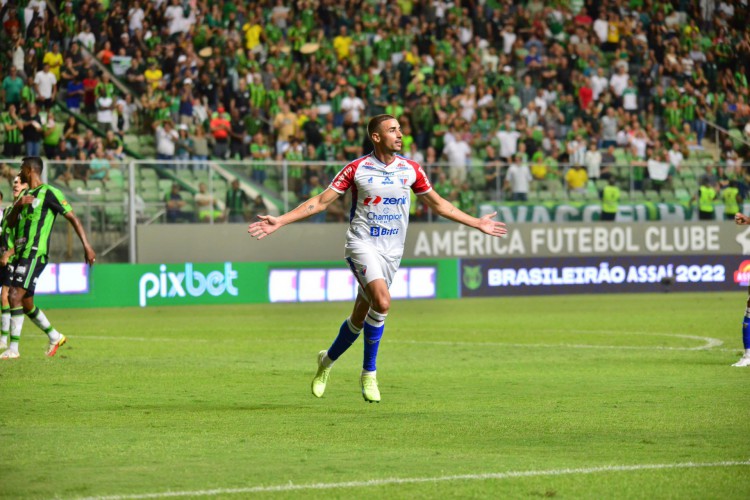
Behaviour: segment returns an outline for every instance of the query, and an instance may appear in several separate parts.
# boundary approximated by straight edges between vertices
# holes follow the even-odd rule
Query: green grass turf
[[[22,359],[0,363],[0,465],[0,498],[67,498],[379,480],[390,478],[444,478],[448,476],[655,464],[707,463],[750,460],[750,370],[731,367],[741,353],[741,321],[746,297],[739,293],[615,295],[393,302],[377,366],[383,401],[380,405],[364,403],[358,385],[362,346],[361,340],[335,364],[325,397],[314,399],[309,388],[317,351],[328,346],[351,308],[347,303],[47,311],[49,319],[71,339],[52,360],[44,357],[45,339],[27,320],[21,344]],[[543,475],[261,492],[262,496],[303,498],[510,498],[746,498],[750,489],[750,465]],[[711,340],[686,336],[715,338],[724,344],[701,350]],[[253,491],[218,496],[242,499]]]

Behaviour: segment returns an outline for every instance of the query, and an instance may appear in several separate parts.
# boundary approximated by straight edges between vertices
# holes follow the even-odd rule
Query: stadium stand
[[[363,153],[366,118],[383,112],[398,116],[404,132],[404,154],[423,163],[436,182],[443,171],[450,181],[443,194],[465,209],[475,209],[478,201],[504,199],[502,178],[514,155],[538,168],[528,202],[595,201],[604,179],[617,177],[628,201],[688,201],[702,177],[709,175],[720,190],[734,180],[745,194],[749,175],[743,164],[748,152],[750,37],[748,10],[736,1],[595,0],[379,1],[312,0],[292,1],[73,0],[58,4],[37,0],[8,0],[0,9],[0,73],[2,77],[3,158],[39,152],[58,163],[53,180],[73,196],[83,191],[90,201],[121,202],[126,194],[127,176],[122,165],[130,159],[152,159],[154,164],[141,169],[136,192],[148,203],[162,202],[172,183],[177,181],[189,206],[200,182],[209,181],[208,169],[176,166],[172,161],[256,161],[249,176],[227,167],[210,177],[215,198],[222,200],[233,177],[290,204],[310,194],[310,177],[327,182],[344,162]],[[564,179],[572,164],[584,164],[588,175],[585,189],[568,192]],[[669,165],[667,181],[650,180],[650,160]],[[277,168],[265,168],[263,162],[293,161],[287,187]],[[124,223],[109,207],[102,220],[111,226]],[[470,158],[456,153],[463,141],[470,147]],[[4,164],[2,176],[12,178],[9,165]]]

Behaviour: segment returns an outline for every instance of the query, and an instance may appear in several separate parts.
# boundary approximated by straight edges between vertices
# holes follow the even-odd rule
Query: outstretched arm
[[[329,187],[324,192],[304,202],[294,209],[278,217],[263,215],[257,216],[260,220],[249,225],[248,232],[251,236],[260,240],[286,225],[298,221],[326,210],[327,207],[341,195]]]
[[[65,218],[71,223],[83,245],[84,249],[86,262],[91,266],[94,264],[96,255],[93,249],[89,243],[84,229],[79,220],[72,210],[65,214]]]
[[[451,220],[479,230],[487,234],[494,236],[502,236],[508,233],[504,223],[492,220],[497,214],[496,212],[477,218],[465,213],[443,198],[433,190],[424,195],[423,198],[431,209],[441,216]]]
[[[745,215],[741,213],[737,213],[735,216],[735,223],[739,225],[750,225],[750,216]]]

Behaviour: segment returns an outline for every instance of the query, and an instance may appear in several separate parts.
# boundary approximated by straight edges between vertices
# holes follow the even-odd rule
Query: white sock
[[[387,316],[387,313],[384,314],[376,311],[370,307],[367,314],[365,319],[365,323],[377,328],[383,325],[385,320]]]
[[[362,370],[361,375],[363,376],[367,375],[376,376],[376,371],[370,371]]]
[[[746,357],[750,357],[750,347],[749,349],[745,349],[745,353],[744,356]]]
[[[19,350],[19,343],[23,325],[24,319],[24,315],[22,314],[11,315],[10,322],[10,344],[9,349],[18,352]]]
[[[330,359],[327,354],[323,357],[322,362],[323,367],[328,368],[332,366],[335,362],[335,361]]]
[[[61,337],[60,333],[55,330],[51,325],[51,324],[41,309],[34,307],[36,308],[29,313],[29,318],[34,324],[48,335],[50,342],[57,342]]]
[[[10,309],[5,309],[0,316],[0,338],[7,343],[9,339],[10,323]]]

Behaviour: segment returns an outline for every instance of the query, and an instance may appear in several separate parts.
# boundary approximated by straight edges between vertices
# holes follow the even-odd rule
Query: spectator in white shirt
[[[503,160],[508,161],[517,153],[517,144],[520,133],[503,125],[497,133],[496,136],[498,139],[500,146],[499,151],[499,155]]]
[[[572,165],[583,165],[585,160],[586,148],[586,144],[580,135],[576,135],[572,140],[568,141],[566,148],[568,153],[569,159],[569,163]]]
[[[601,176],[602,153],[598,149],[596,140],[590,140],[589,148],[584,155],[584,164],[587,168],[588,178],[591,180],[598,180]]]
[[[96,38],[94,34],[90,31],[90,27],[87,21],[82,21],[80,30],[78,34],[74,39],[80,42],[81,46],[91,52],[95,51]]]
[[[54,100],[57,90],[56,86],[57,82],[57,78],[55,76],[50,70],[50,65],[44,62],[42,70],[37,72],[34,78],[34,84],[36,95],[38,96],[39,104],[46,109],[50,109]]]
[[[681,150],[678,142],[674,142],[671,149],[668,152],[668,157],[670,165],[675,168],[675,170],[679,171],[684,160],[684,157]]]
[[[97,122],[102,130],[107,130],[112,129],[112,123],[114,119],[114,102],[112,97],[107,96],[105,87],[99,87],[99,95],[96,100],[96,116]]]
[[[156,143],[157,159],[172,160],[175,154],[175,144],[179,137],[178,132],[173,128],[173,124],[171,120],[166,120],[162,122],[158,121],[154,122]]]
[[[628,84],[629,77],[624,67],[619,67],[617,73],[613,74],[610,80],[610,86],[615,96],[620,97]]]
[[[609,82],[607,78],[604,74],[604,68],[598,68],[597,74],[591,77],[591,82],[592,96],[594,101],[598,101],[599,97],[603,91],[607,89]]]
[[[143,30],[143,21],[145,18],[145,13],[143,9],[142,9],[138,0],[136,0],[131,7],[128,12],[128,26],[131,36],[137,31],[135,30]]]
[[[450,177],[452,181],[457,181],[462,184],[467,178],[467,164],[469,163],[471,155],[471,148],[467,142],[461,138],[460,134],[454,134],[455,140],[444,145],[443,154],[447,159],[449,164]]]
[[[511,200],[524,202],[528,200],[528,193],[530,188],[530,184],[533,178],[527,164],[522,163],[523,159],[520,155],[516,155],[513,162],[508,168],[505,179],[505,189],[511,191]]]
[[[345,125],[358,125],[360,122],[362,113],[366,108],[362,99],[356,95],[356,90],[351,85],[348,89],[348,95],[341,100],[341,109],[344,115],[344,121]]]

